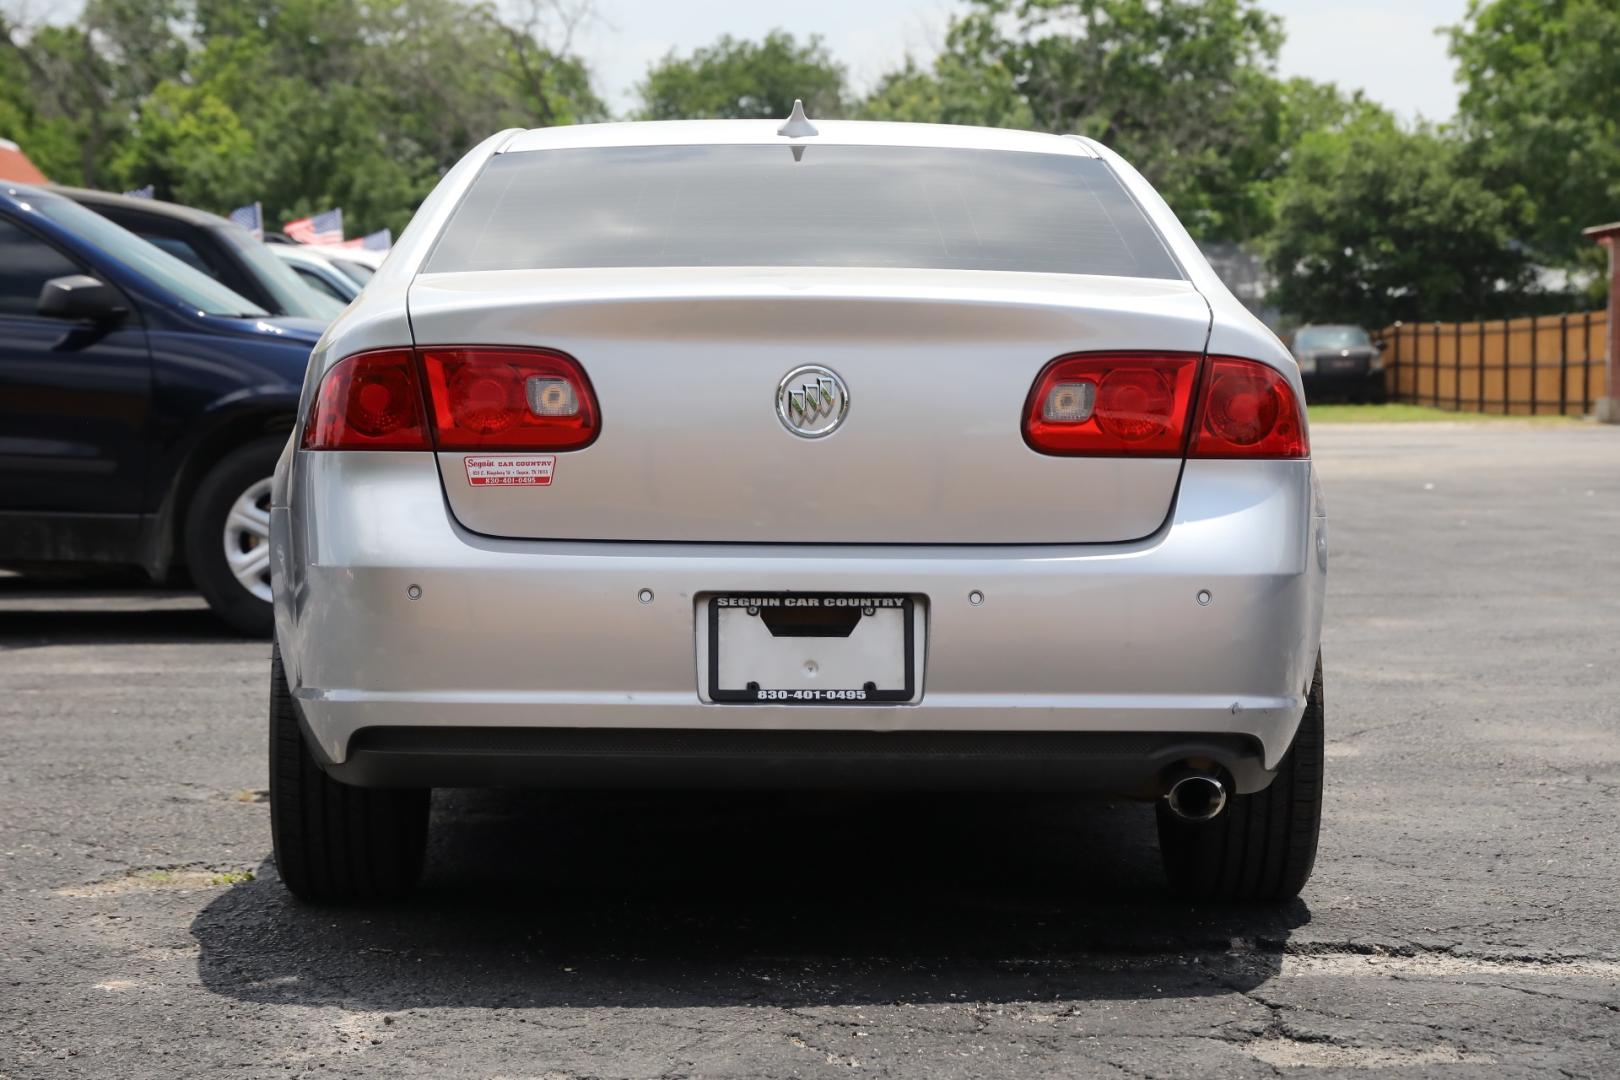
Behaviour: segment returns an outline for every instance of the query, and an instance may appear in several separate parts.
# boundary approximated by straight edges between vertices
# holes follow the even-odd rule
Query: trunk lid
[[[1059,354],[1104,349],[1203,351],[1211,317],[1201,294],[1182,280],[923,270],[619,268],[424,274],[410,288],[410,318],[417,345],[529,345],[561,350],[578,359],[594,386],[603,418],[600,436],[583,450],[561,453],[545,486],[475,486],[468,481],[465,453],[438,455],[449,506],[464,527],[492,536],[587,540],[941,544],[1115,542],[1152,534],[1169,513],[1182,465],[1181,459],[1082,458],[1039,455],[1024,443],[1021,424],[1027,394],[1040,370]],[[786,374],[809,364],[831,368],[849,389],[844,423],[826,437],[806,439],[791,432],[777,414],[777,391]]]

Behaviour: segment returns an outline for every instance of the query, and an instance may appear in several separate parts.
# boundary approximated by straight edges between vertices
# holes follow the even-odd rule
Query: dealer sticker
[[[463,463],[470,486],[493,486],[510,487],[549,486],[553,481],[556,459],[554,455],[524,456],[466,456]]]

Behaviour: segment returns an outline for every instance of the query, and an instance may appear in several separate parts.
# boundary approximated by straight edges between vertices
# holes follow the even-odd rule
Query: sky
[[[616,112],[625,111],[633,101],[633,88],[650,64],[673,49],[683,54],[726,33],[741,38],[756,38],[781,27],[799,36],[822,34],[834,55],[847,65],[856,90],[865,90],[909,53],[924,59],[939,49],[952,13],[963,6],[952,0],[592,0],[593,17],[576,30],[574,45],[591,64],[599,89]],[[1283,17],[1287,38],[1278,63],[1283,76],[1298,75],[1362,90],[1406,119],[1448,120],[1454,113],[1457,93],[1445,39],[1437,30],[1461,21],[1467,0],[1261,0],[1261,6]]]

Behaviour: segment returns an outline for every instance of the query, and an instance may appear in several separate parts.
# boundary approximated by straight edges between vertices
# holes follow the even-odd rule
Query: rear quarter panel
[[[1210,355],[1227,355],[1259,360],[1277,369],[1288,379],[1298,401],[1304,402],[1303,387],[1296,358],[1278,336],[1238,300],[1218,277],[1195,242],[1163,198],[1131,164],[1096,140],[1075,136],[1111,166],[1136,201],[1153,221],[1191,282],[1210,305],[1212,320],[1208,348]]]

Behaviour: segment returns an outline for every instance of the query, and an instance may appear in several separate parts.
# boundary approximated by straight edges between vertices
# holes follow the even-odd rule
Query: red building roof
[[[15,143],[4,139],[0,139],[0,181],[9,181],[33,184],[47,183],[47,179]]]

